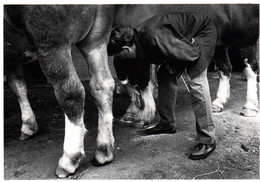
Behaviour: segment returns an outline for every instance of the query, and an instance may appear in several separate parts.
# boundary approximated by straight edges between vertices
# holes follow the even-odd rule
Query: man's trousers
[[[192,80],[188,75],[188,80],[187,84],[190,90],[190,97],[192,108],[194,112],[196,119],[196,130],[199,142],[205,144],[213,144],[215,140],[215,128],[213,118],[211,100],[209,86],[207,76],[207,68],[199,75]],[[175,110],[178,87],[177,81],[180,76],[184,71],[173,71],[173,73],[169,73],[169,72],[163,65],[158,71],[158,110],[161,118],[160,123],[162,125],[170,125],[176,128],[176,123]]]

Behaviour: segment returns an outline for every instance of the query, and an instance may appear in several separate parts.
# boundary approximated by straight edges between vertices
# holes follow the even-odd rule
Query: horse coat
[[[24,140],[34,135],[38,132],[39,128],[27,97],[26,85],[23,79],[22,62],[24,57],[29,55],[29,51],[36,51],[42,71],[53,86],[56,98],[65,115],[65,135],[63,148],[64,152],[58,163],[56,174],[60,178],[65,177],[75,172],[84,154],[84,135],[86,131],[83,120],[84,112],[85,93],[84,88],[78,77],[72,62],[71,49],[73,45],[77,46],[80,51],[89,65],[91,93],[96,101],[99,112],[97,143],[95,157],[95,161],[101,164],[109,162],[113,159],[113,155],[114,139],[112,131],[112,97],[114,85],[114,81],[111,75],[108,65],[107,45],[114,17],[114,6],[88,5],[27,5],[23,6],[19,5],[9,5],[4,7],[4,62],[8,83],[11,89],[17,97],[20,105],[22,116],[21,140]]]

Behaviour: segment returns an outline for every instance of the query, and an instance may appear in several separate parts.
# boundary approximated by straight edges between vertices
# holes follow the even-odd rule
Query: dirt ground
[[[259,129],[260,117],[245,118],[239,114],[245,99],[246,83],[241,73],[233,73],[231,85],[231,101],[227,104],[223,113],[214,115],[216,128],[217,140],[217,148],[207,159],[195,161],[188,159],[188,155],[192,147],[196,144],[195,125],[195,118],[190,105],[189,94],[180,80],[180,87],[178,95],[176,111],[177,117],[177,134],[165,134],[149,136],[141,136],[137,128],[118,122],[119,118],[123,115],[129,103],[129,99],[123,95],[114,95],[113,111],[115,119],[113,129],[115,140],[114,160],[111,164],[101,167],[96,167],[92,166],[90,161],[93,159],[97,132],[97,111],[90,94],[87,82],[83,82],[86,89],[85,124],[89,132],[85,137],[85,151],[86,155],[75,174],[69,177],[75,179],[194,179],[259,179]],[[44,84],[28,86],[30,102],[35,112],[40,129],[39,135],[27,141],[19,141],[21,123],[18,103],[7,86],[4,87],[4,179],[57,179],[54,172],[59,158],[62,154],[62,150],[64,133],[64,116],[55,99],[51,86]],[[218,79],[217,73],[209,73],[209,79],[212,98],[215,97]]]

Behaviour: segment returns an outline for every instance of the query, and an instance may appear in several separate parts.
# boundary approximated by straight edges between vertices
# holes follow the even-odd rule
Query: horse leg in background
[[[144,102],[144,109],[140,109],[135,105],[137,97],[136,98],[135,94],[129,95],[131,97],[131,101],[129,106],[127,109],[126,113],[121,119],[122,122],[131,123],[138,123],[143,122],[143,124],[149,123],[150,122],[155,118],[156,108],[155,99],[156,99],[158,95],[157,90],[157,76],[156,78],[157,67],[159,66],[151,65],[151,71],[150,76],[151,80],[149,82],[147,86],[144,90],[140,90],[140,93],[142,98]],[[133,90],[132,93],[137,92],[138,92],[134,87],[130,87],[132,88],[128,88]]]
[[[21,62],[14,64],[6,66],[7,80],[8,84],[10,88],[17,98],[20,106],[21,112],[22,125],[21,130],[20,140],[24,140],[29,139],[29,138],[37,133],[39,129],[35,116],[28,99],[27,94],[26,84],[24,80],[23,70],[23,66],[22,61]]]
[[[244,60],[245,67],[243,71],[247,79],[247,86],[246,101],[244,105],[243,106],[243,110],[240,114],[246,117],[252,117],[257,116],[258,112],[258,106],[257,87],[257,77],[256,73],[258,69],[258,65],[256,57],[257,53],[259,53],[258,47],[254,46],[251,46],[240,50],[241,52],[241,54]]]
[[[146,122],[150,122],[155,118],[156,106],[155,101],[153,95],[153,91],[154,87],[153,82],[152,84],[150,80],[149,83],[147,87],[143,90],[140,91],[142,99],[143,99],[144,103],[144,109],[140,110],[139,108],[137,112],[135,112],[135,120],[143,121]],[[136,105],[133,106],[136,107]]]
[[[84,88],[78,77],[75,69],[72,62],[71,53],[71,47],[65,44],[55,48],[42,47],[38,46],[38,56],[41,68],[42,68],[43,72],[53,86],[55,95],[57,100],[65,115],[65,134],[63,148],[63,156],[59,159],[58,166],[56,170],[56,174],[59,178],[63,178],[75,172],[78,166],[80,161],[84,155],[84,146],[83,141],[86,130],[83,122],[85,93]]]
[[[225,104],[227,103],[230,97],[230,83],[229,83],[231,76],[232,66],[229,58],[228,51],[228,47],[219,47],[221,48],[216,48],[216,54],[215,52],[218,68],[219,66],[219,84],[218,89],[216,94],[216,98],[212,103],[212,108],[214,113],[217,113],[222,112],[223,109]]]
[[[137,119],[135,120],[139,120],[143,121],[148,122],[148,123],[153,121],[155,117],[156,111],[156,106],[155,99],[159,98],[158,97],[158,89],[157,72],[160,66],[155,65],[151,64],[153,65],[150,65],[150,80],[147,87],[143,90],[140,91],[142,98],[144,101],[144,108],[143,110],[139,110],[139,112],[136,112],[135,118]]]
[[[98,110],[98,127],[97,144],[96,149],[95,158],[92,162],[92,164],[97,166],[105,164],[111,162],[113,158],[114,140],[112,129],[113,116],[112,111],[113,90],[115,85],[114,80],[111,74],[108,66],[108,62],[107,47],[105,43],[103,43],[88,53],[84,48],[79,48],[86,60],[88,64],[90,76],[90,86],[92,95],[95,99]]]

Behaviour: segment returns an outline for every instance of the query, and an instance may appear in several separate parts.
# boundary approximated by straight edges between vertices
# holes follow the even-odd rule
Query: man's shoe
[[[149,127],[141,131],[144,133],[149,135],[160,134],[166,133],[171,134],[177,133],[176,132],[176,128],[169,125],[170,126],[165,126],[158,124],[152,127]]]
[[[189,156],[190,159],[195,160],[204,159],[208,157],[208,155],[214,151],[216,147],[216,142],[212,143],[214,144],[204,144],[200,143],[195,146],[194,149],[194,150]]]

